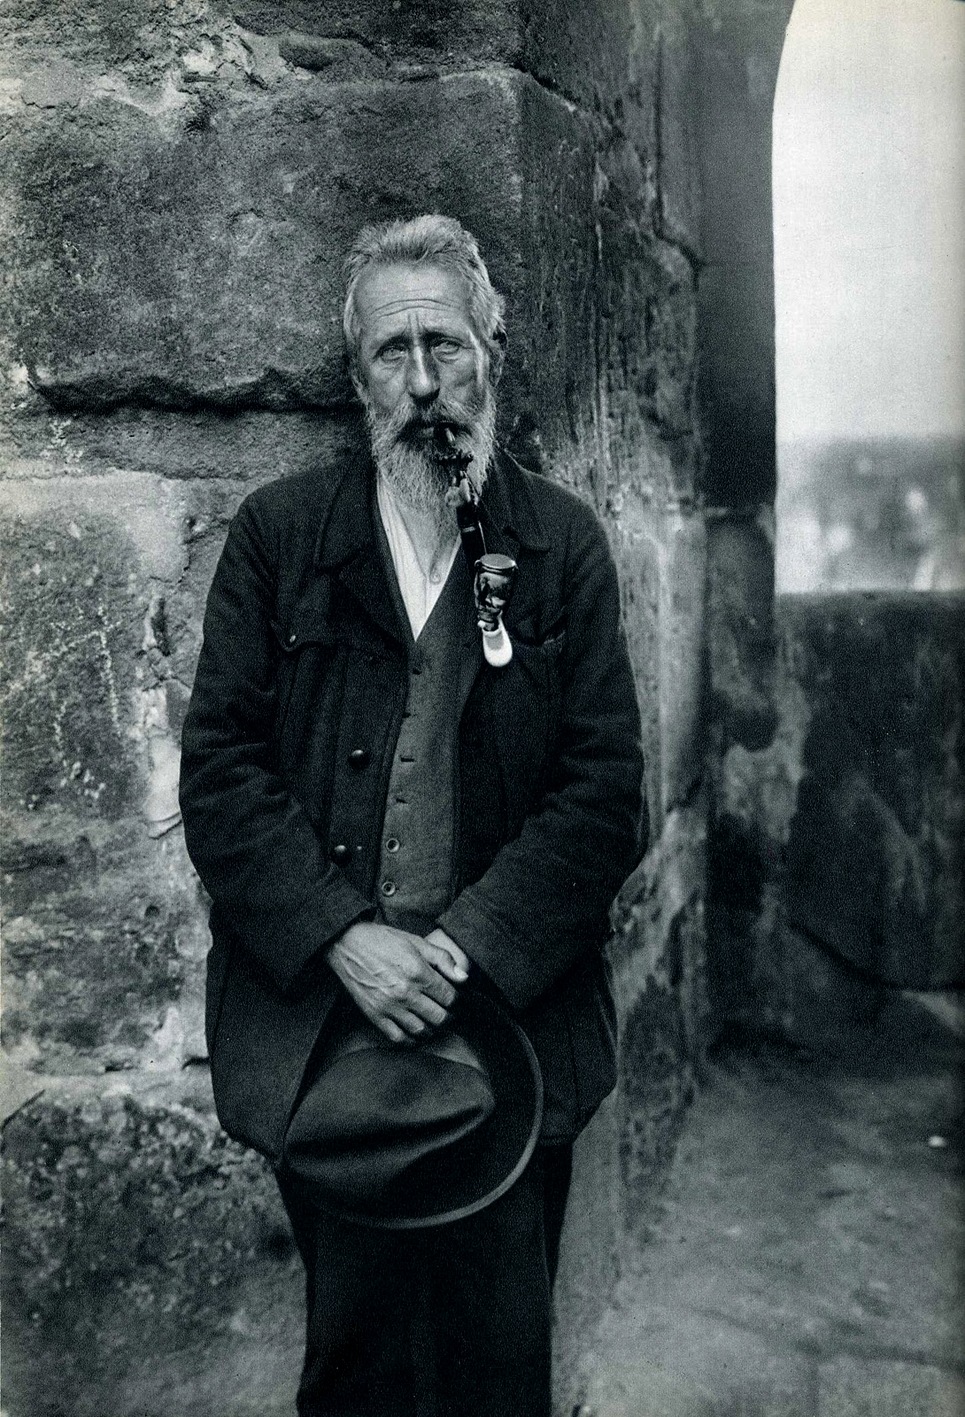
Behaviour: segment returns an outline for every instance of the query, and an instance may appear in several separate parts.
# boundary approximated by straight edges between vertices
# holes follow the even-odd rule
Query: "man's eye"
[[[433,342],[433,352],[444,356],[448,356],[457,354],[461,351],[462,346],[458,341],[449,339],[438,339]]]
[[[398,362],[405,357],[405,351],[402,346],[394,345],[390,345],[385,347],[379,351],[379,357],[382,361],[394,363]]]

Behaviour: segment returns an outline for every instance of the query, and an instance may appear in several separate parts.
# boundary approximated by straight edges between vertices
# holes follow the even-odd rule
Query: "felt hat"
[[[521,1173],[533,1153],[542,1120],[543,1086],[538,1063],[528,1037],[506,1011],[488,995],[472,990],[458,1000],[446,1025],[416,1043],[392,1044],[352,1006],[325,1036],[316,1065],[290,1120],[283,1155],[283,1168],[307,1199],[348,1220],[383,1228],[404,1229],[443,1225],[479,1211],[505,1193]]]

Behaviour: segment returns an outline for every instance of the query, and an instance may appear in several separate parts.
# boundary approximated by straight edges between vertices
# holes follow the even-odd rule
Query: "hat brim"
[[[528,1037],[518,1023],[492,997],[474,990],[461,997],[453,1012],[452,1025],[470,1044],[486,1071],[495,1103],[491,1115],[475,1130],[446,1149],[419,1156],[401,1171],[377,1198],[334,1195],[300,1164],[298,1155],[286,1155],[286,1173],[308,1201],[346,1221],[378,1228],[401,1230],[445,1225],[470,1216],[492,1204],[509,1190],[530,1161],[540,1133],[543,1107],[543,1086],[538,1061]],[[385,1048],[386,1066],[391,1066],[392,1046]]]

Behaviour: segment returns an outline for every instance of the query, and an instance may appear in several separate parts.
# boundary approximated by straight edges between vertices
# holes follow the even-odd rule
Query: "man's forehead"
[[[442,265],[398,265],[373,267],[363,274],[356,289],[356,303],[361,324],[421,312],[470,320],[469,294],[465,280],[456,272]]]

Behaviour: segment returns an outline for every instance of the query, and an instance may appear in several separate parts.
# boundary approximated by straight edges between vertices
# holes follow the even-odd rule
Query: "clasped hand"
[[[469,960],[460,947],[440,929],[433,930],[426,938],[377,922],[358,922],[345,931],[329,950],[329,964],[363,1014],[393,1043],[415,1038],[445,1022],[460,985],[468,979]]]

